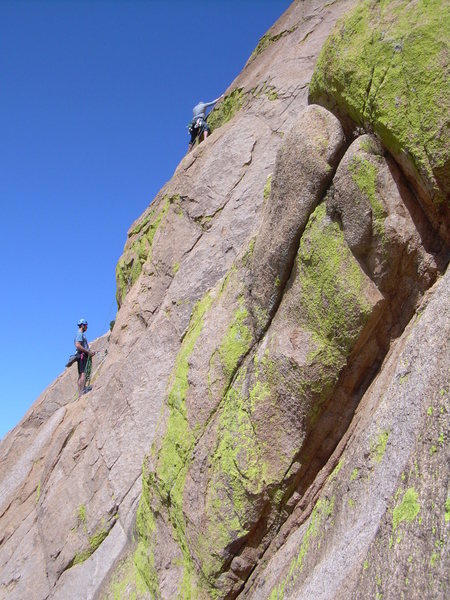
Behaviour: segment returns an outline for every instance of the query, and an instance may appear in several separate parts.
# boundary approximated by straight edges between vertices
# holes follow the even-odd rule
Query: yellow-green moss
[[[79,564],[83,562],[89,558],[97,549],[101,544],[107,536],[109,532],[107,529],[103,528],[99,530],[93,535],[89,539],[89,547],[81,552],[76,554],[73,561],[73,565]]]
[[[433,552],[430,559],[430,563],[429,563],[431,568],[434,568],[436,564],[440,559],[440,554],[437,552]]]
[[[378,464],[381,462],[384,456],[389,435],[389,430],[384,430],[380,432],[376,440],[372,441],[371,446],[371,452],[374,462]]]
[[[371,311],[371,306],[363,294],[362,290],[364,275],[344,240],[343,233],[338,224],[329,220],[326,216],[326,209],[323,203],[313,213],[302,237],[298,257],[298,273],[301,283],[301,294],[300,299],[305,313],[304,324],[313,332],[321,352],[324,346],[328,346],[327,357],[322,358],[337,366],[344,365],[348,353],[357,338]]]
[[[447,524],[450,520],[450,496],[448,496],[445,503],[445,521]]]
[[[79,522],[83,527],[84,530],[87,531],[87,523],[86,506],[83,504],[78,507],[77,512],[77,517]]]
[[[266,34],[261,37],[256,47],[253,51],[248,61],[252,61],[268,47],[283,36],[283,32],[275,36],[270,36],[272,35]]]
[[[265,468],[259,449],[257,437],[252,424],[249,402],[242,390],[247,370],[242,368],[237,379],[227,394],[220,416],[217,446],[211,458],[211,471],[206,500],[206,512],[208,520],[207,531],[199,539],[199,551],[202,561],[202,571],[212,586],[223,565],[223,550],[232,542],[245,536],[248,532],[247,526],[255,497],[260,494],[265,484]],[[256,390],[251,402],[257,402],[257,394]]]
[[[169,417],[164,438],[159,452],[157,470],[159,487],[163,495],[168,496],[186,462],[194,441],[194,437],[187,419],[185,401],[189,386],[188,380],[189,358],[194,348],[195,344],[203,326],[203,319],[213,300],[209,293],[204,298],[196,304],[193,310],[189,326],[177,356],[170,380],[168,398]],[[173,497],[172,502],[177,501]]]
[[[220,127],[230,120],[243,106],[245,97],[242,88],[237,88],[224,98],[211,112],[208,117],[208,123],[212,131]]]
[[[242,265],[244,266],[248,266],[253,256],[255,243],[256,242],[256,238],[255,237],[250,240],[247,249],[244,254],[242,260]]]
[[[305,559],[309,551],[311,544],[319,538],[323,524],[326,520],[330,518],[333,512],[335,499],[334,496],[330,500],[326,499],[317,501],[310,518],[308,527],[303,537],[298,554],[291,563],[288,573],[284,580],[273,589],[268,600],[283,600],[285,591],[290,585],[294,583],[303,570]]]
[[[265,95],[269,101],[274,101],[278,99],[278,92],[275,86],[271,85],[266,81],[251,90],[251,95],[257,98],[262,96],[260,95]]]
[[[294,25],[290,30],[284,30],[279,33],[272,35],[268,33],[261,37],[256,47],[253,51],[248,61],[248,64],[254,60],[257,56],[263,52],[269,47],[280,39],[296,30],[298,25]]]
[[[271,392],[269,384],[258,379],[257,379],[255,384],[252,387],[249,394],[251,411],[254,411],[258,404],[262,402],[266,398],[268,398],[271,394]]]
[[[159,597],[159,580],[157,571],[154,562],[155,532],[156,527],[155,520],[151,506],[151,494],[150,492],[152,479],[147,469],[146,463],[144,460],[142,480],[142,491],[137,513],[136,522],[136,531],[138,535],[138,544],[133,556],[134,567],[140,579],[144,582],[146,587],[155,598]],[[135,577],[135,581],[139,582]]]
[[[189,325],[177,356],[169,382],[168,400],[167,404],[169,413],[165,433],[157,453],[155,473],[146,473],[143,478],[143,490],[138,515],[139,544],[135,556],[135,562],[150,592],[157,589],[157,575],[153,568],[154,522],[153,511],[151,507],[152,500],[163,503],[169,514],[174,538],[178,544],[183,557],[183,575],[180,592],[182,598],[195,597],[196,581],[195,569],[186,537],[186,526],[182,509],[185,480],[191,453],[195,440],[195,436],[188,422],[185,401],[189,386],[188,377],[190,356],[203,327],[203,318],[213,302],[209,292],[193,309]]]
[[[309,87],[309,100],[350,116],[356,124],[375,131],[393,154],[407,153],[417,169],[433,186],[437,202],[444,198],[435,181],[445,176],[448,136],[446,126],[448,107],[447,62],[450,8],[446,0],[422,0],[412,3],[401,0],[365,0],[358,3],[354,11],[340,21],[322,49]]]
[[[371,206],[373,216],[374,228],[380,239],[383,244],[385,240],[384,221],[386,214],[383,206],[377,196],[377,168],[368,160],[359,156],[354,156],[349,165],[349,170],[354,181],[360,190],[367,198]]]
[[[128,558],[121,562],[115,572],[114,578],[105,594],[105,600],[133,600],[140,598],[146,593],[147,587],[134,563],[133,556],[129,556]]]
[[[220,356],[224,371],[228,378],[234,373],[239,361],[245,354],[248,350],[252,339],[252,335],[249,328],[245,323],[249,313],[245,307],[243,299],[241,297],[239,307],[234,314],[234,318],[227,330],[224,338],[218,348],[218,352]]]
[[[333,481],[337,476],[341,469],[344,464],[344,460],[342,459],[340,459],[338,463],[330,475],[329,480],[329,482]]]
[[[119,260],[116,269],[116,282],[117,286],[116,297],[119,308],[120,307],[127,293],[137,280],[142,270],[143,264],[150,259],[154,236],[166,217],[169,210],[170,205],[179,201],[179,196],[174,196],[170,198],[166,196],[158,207],[150,208],[148,215],[129,233],[130,237],[135,237],[134,241]]]
[[[267,178],[264,188],[263,193],[264,202],[265,200],[266,202],[269,197],[271,192],[272,176],[273,175],[269,175]]]
[[[269,494],[272,506],[278,506],[283,499],[284,490],[275,485],[275,481],[281,481],[285,472],[285,468],[280,469],[276,474],[271,471],[271,465],[265,462],[265,457],[270,450],[265,447],[265,440],[254,420],[253,413],[259,410],[271,393],[268,382],[263,378],[262,365],[255,356],[253,361],[254,369],[251,378],[246,366],[241,366],[223,400],[218,419],[217,444],[209,464],[209,480],[206,497],[206,530],[197,543],[196,550],[201,563],[201,569],[208,582],[210,596],[214,598],[216,581],[222,570],[231,545],[245,538],[259,516],[258,510],[259,498]]]
[[[418,493],[411,487],[405,492],[401,502],[393,509],[393,531],[395,532],[402,521],[413,522],[420,511],[420,505],[417,501],[418,497]]]
[[[253,308],[253,315],[256,320],[256,323],[260,331],[263,331],[267,325],[269,320],[269,314],[267,309],[262,307],[258,304],[254,304]],[[277,286],[275,280],[275,286]]]
[[[249,314],[242,296],[239,299],[239,304],[227,329],[217,348],[213,353],[210,360],[210,367],[208,375],[208,381],[210,381],[213,374],[219,369],[222,371],[225,377],[220,395],[224,394],[228,387],[239,363],[248,351],[250,347],[253,337],[251,330],[247,324],[249,321]],[[224,286],[231,278],[227,277],[224,282]]]
[[[372,310],[363,292],[364,275],[345,242],[343,234],[338,224],[328,219],[324,203],[313,212],[302,237],[297,259],[298,267],[298,276],[301,284],[300,301],[302,314],[301,319],[302,326],[312,333],[312,347],[307,357],[310,365],[315,365],[316,375],[312,381],[304,381],[303,392],[315,398],[310,414],[310,425],[314,426],[321,411],[321,406],[333,388],[353,346],[360,334]]]

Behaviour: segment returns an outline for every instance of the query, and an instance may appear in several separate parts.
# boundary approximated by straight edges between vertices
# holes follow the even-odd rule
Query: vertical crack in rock
[[[173,534],[183,550],[186,562],[192,560],[187,549],[188,540],[194,531],[185,529],[196,520],[180,504],[186,476],[190,477],[197,467],[192,457],[203,452],[206,436],[222,421],[245,369],[243,366],[270,326],[282,298],[289,276],[293,269],[301,235],[311,213],[320,201],[331,180],[344,140],[339,124],[331,114],[318,107],[311,107],[304,112],[295,129],[287,138],[285,145],[289,150],[281,153],[275,171],[271,202],[267,204],[268,217],[263,218],[263,226],[257,237],[249,269],[245,265],[245,256],[239,259],[222,285],[222,290],[214,302],[212,296],[201,319],[211,320],[220,303],[229,312],[228,306],[238,305],[228,332],[239,331],[244,335],[245,327],[239,324],[238,313],[244,319],[253,306],[258,310],[258,301],[264,315],[261,320],[253,316],[254,333],[248,332],[248,341],[236,347],[237,355],[228,366],[219,347],[212,346],[212,356],[224,370],[225,379],[220,386],[220,395],[212,398],[214,402],[199,430],[195,432],[185,415],[185,407],[173,405],[168,419],[180,420],[192,432],[184,436],[184,451],[176,450],[178,466],[176,470],[165,474],[162,469],[169,456],[168,435],[173,436],[174,432],[165,434],[167,441],[163,438],[159,449],[154,450],[156,461],[154,474],[150,476],[156,485],[154,492],[163,506],[157,510],[157,515],[167,509],[169,518],[177,529],[173,529]],[[265,499],[260,500],[262,513],[256,520],[252,518],[248,533],[230,544],[230,556],[217,567],[216,578],[223,572],[226,577],[230,565],[245,542],[268,512]],[[239,529],[248,529],[248,517],[243,518],[233,507],[233,493],[225,486],[223,491],[232,512],[239,523]],[[267,265],[267,245],[274,244],[272,255],[276,261],[265,278],[255,265]],[[253,482],[253,476],[246,475],[246,469],[242,470],[236,459],[231,456],[231,466],[249,482]],[[250,279],[254,285],[248,295],[239,291],[243,280]],[[199,564],[206,583],[211,577],[210,568],[202,560]],[[294,212],[280,222],[277,207]],[[182,344],[188,349],[196,342],[187,332]],[[314,185],[303,187],[295,177],[312,179]],[[278,251],[279,244],[288,245],[288,251]],[[203,331],[201,322],[195,338]],[[192,332],[196,320],[192,318],[190,327]],[[199,538],[197,545],[207,543]],[[247,415],[250,429],[254,426]],[[222,344],[228,343],[225,333]],[[187,373],[194,373],[192,364]],[[183,394],[189,394],[189,383],[186,390]],[[254,291],[258,292],[256,304]],[[165,484],[158,479],[165,477]],[[177,440],[181,439],[179,430]]]

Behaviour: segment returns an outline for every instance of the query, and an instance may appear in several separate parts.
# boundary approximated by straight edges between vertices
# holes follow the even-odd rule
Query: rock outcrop
[[[443,1],[357,2],[350,0],[329,3],[297,0],[265,36],[210,118],[213,134],[183,159],[171,179],[132,227],[116,271],[118,311],[113,331],[97,341],[94,390],[77,400],[73,371],[60,376],[0,444],[0,599],[237,598],[259,599],[445,598],[449,590],[448,399],[449,391],[448,156],[448,37],[435,26],[448,9]]]

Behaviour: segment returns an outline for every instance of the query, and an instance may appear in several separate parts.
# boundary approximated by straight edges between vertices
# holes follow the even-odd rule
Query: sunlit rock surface
[[[39,398],[20,424],[0,442],[0,598],[11,600],[246,598],[252,599],[445,598],[449,590],[448,401],[449,386],[448,171],[447,50],[443,31],[431,34],[449,9],[444,2],[296,1],[264,37],[209,119],[214,133],[180,162],[173,176],[130,230],[116,273],[118,310],[114,330],[95,342],[93,391],[77,400],[75,366],[61,375]],[[433,102],[421,101],[432,90]],[[385,116],[396,106],[395,119]]]

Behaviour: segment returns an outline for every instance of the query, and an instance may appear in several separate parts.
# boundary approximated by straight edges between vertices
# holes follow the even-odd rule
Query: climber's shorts
[[[210,132],[210,128],[206,120],[202,118],[199,118],[192,122],[192,127],[190,127],[190,132],[191,136],[190,143],[192,144],[195,142],[196,138],[201,136],[205,131],[209,134]]]
[[[80,357],[78,361],[77,360],[78,370],[78,374],[80,375],[86,371],[86,369],[88,361],[88,356],[84,353],[80,353]]]

